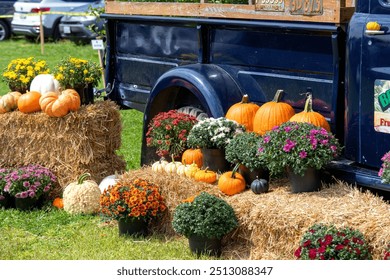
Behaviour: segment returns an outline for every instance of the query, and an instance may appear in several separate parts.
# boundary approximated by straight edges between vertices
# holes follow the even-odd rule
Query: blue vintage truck
[[[306,92],[311,91],[314,99],[313,108],[327,118],[333,131],[344,147],[342,158],[332,163],[329,168],[332,174],[348,182],[384,191],[390,191],[390,185],[383,184],[377,174],[381,164],[381,158],[390,148],[390,0],[318,0],[259,0],[255,2],[229,1],[225,4],[199,2],[183,3],[146,3],[106,1],[106,12],[102,15],[107,21],[107,44],[105,64],[106,83],[109,87],[107,97],[125,108],[132,108],[144,112],[144,136],[149,122],[158,112],[190,106],[198,109],[213,117],[224,116],[229,107],[240,100],[244,94],[248,94],[251,101],[260,105],[270,100],[278,89],[285,90],[284,100],[292,105],[297,112],[302,110]],[[141,163],[146,164],[155,159],[154,153],[146,147],[144,138]],[[378,22],[381,30],[366,30],[367,22]]]

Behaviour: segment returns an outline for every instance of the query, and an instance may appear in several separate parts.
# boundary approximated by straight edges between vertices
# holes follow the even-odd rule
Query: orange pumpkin
[[[182,163],[185,164],[190,164],[194,163],[199,167],[197,168],[201,168],[203,164],[203,155],[201,151],[201,149],[189,149],[185,150],[182,156]]]
[[[248,95],[244,95],[242,98],[241,102],[232,105],[228,110],[225,116],[228,119],[233,120],[245,126],[246,130],[249,131],[253,131],[253,123],[254,117],[257,111],[260,107],[260,106],[254,103],[249,102],[249,98]]]
[[[241,192],[246,189],[246,184],[245,180],[243,176],[237,172],[239,165],[238,163],[232,171],[230,171],[226,172],[221,175],[218,181],[218,186],[220,191],[228,195],[233,195]]]
[[[59,95],[55,92],[49,92],[45,93],[45,95],[41,97],[39,103],[42,110],[44,112],[51,117],[61,117],[67,115],[71,111],[77,111],[80,107],[80,97],[76,91],[69,89],[71,90],[65,90]]]
[[[278,90],[275,95],[273,100],[265,103],[259,108],[255,115],[253,125],[253,131],[262,135],[263,135],[268,131],[272,130],[273,127],[281,124],[289,120],[295,113],[293,107],[287,103],[280,101],[284,90]]]
[[[41,110],[41,108],[39,104],[39,100],[41,96],[40,92],[34,91],[28,91],[20,96],[18,100],[18,110],[24,113],[30,113],[37,112]]]
[[[60,209],[62,209],[64,207],[63,200],[62,198],[58,197],[54,199],[52,205],[57,208]]]
[[[211,171],[206,168],[207,169],[197,171],[194,175],[194,177],[193,177],[195,181],[203,182],[211,184],[215,183],[217,180],[217,176],[216,172],[212,171]]]
[[[311,124],[325,128],[329,133],[330,131],[330,126],[325,117],[320,114],[320,113],[313,111],[312,106],[312,96],[310,93],[307,97],[305,104],[304,110],[301,112],[296,114],[290,118],[290,121],[295,122],[302,122],[311,123]]]

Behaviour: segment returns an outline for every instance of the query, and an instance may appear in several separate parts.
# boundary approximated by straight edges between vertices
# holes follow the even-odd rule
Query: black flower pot
[[[77,92],[79,94],[80,98],[81,105],[93,104],[94,102],[94,95],[93,88],[92,84],[88,84],[84,85],[79,85],[74,88]]]
[[[305,172],[303,176],[296,174],[289,168],[287,168],[287,172],[291,187],[291,192],[294,193],[308,192],[312,192],[320,190],[321,184],[320,176],[319,171],[314,168],[308,168]]]
[[[269,181],[269,177],[270,177],[268,169],[262,168],[257,168],[253,170],[252,171],[245,166],[244,165],[240,165],[239,169],[239,173],[244,177],[246,184],[247,188],[250,188],[251,183],[256,179],[263,179],[267,181]]]
[[[204,149],[201,149],[203,156],[203,168],[207,168],[212,171],[219,172],[224,172],[229,170],[230,168],[229,162],[225,159],[225,151],[222,149],[208,149],[202,148]]]
[[[140,219],[131,220],[133,219],[125,220],[127,219],[122,219],[118,221],[119,236],[128,236],[141,237],[145,237],[148,233],[147,227],[148,225],[147,221]]]
[[[10,208],[14,208],[15,206],[15,198],[7,193],[3,193],[1,194],[0,195],[1,199],[0,200],[0,208],[8,209]]]
[[[211,256],[220,257],[222,252],[221,247],[221,238],[209,238],[201,236],[195,235],[193,235],[188,238],[189,242],[189,246],[191,251],[199,256],[203,254]]]
[[[38,209],[42,207],[43,205],[43,199],[41,198],[35,198],[28,197],[24,198],[15,198],[15,208],[22,211],[29,211],[34,209]]]

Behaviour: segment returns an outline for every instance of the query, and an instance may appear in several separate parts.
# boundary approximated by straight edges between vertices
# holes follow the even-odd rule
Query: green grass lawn
[[[110,260],[123,259],[194,259],[197,257],[190,253],[186,238],[174,238],[166,240],[164,236],[150,236],[145,239],[138,239],[119,237],[117,226],[104,224],[99,216],[83,215],[70,215],[63,211],[59,211],[47,205],[43,210],[28,212],[22,212],[15,210],[0,210],[0,260],[24,260],[35,259],[44,260],[63,259],[74,260],[87,259],[91,260],[104,259]],[[42,55],[40,44],[34,43],[19,38],[0,43],[0,68],[2,73],[12,59],[32,57],[46,60],[51,69],[63,58],[69,55],[98,62],[98,53],[89,45],[79,46],[67,41],[55,43],[46,43]],[[122,145],[118,153],[124,156],[127,163],[127,169],[136,169],[140,167],[140,159],[142,124],[143,114],[134,110],[121,110],[123,126],[122,139]],[[0,95],[5,95],[9,90],[7,84],[0,78]]]

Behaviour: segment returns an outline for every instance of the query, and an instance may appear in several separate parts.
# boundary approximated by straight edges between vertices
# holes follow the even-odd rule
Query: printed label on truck
[[[285,8],[285,0],[256,0],[255,9],[257,11],[267,11],[280,12],[284,12]]]
[[[302,15],[306,16],[321,15],[323,14],[323,0],[290,0],[290,13],[293,15]]]
[[[390,133],[390,80],[375,80],[374,89],[374,127],[375,131],[385,133]]]

